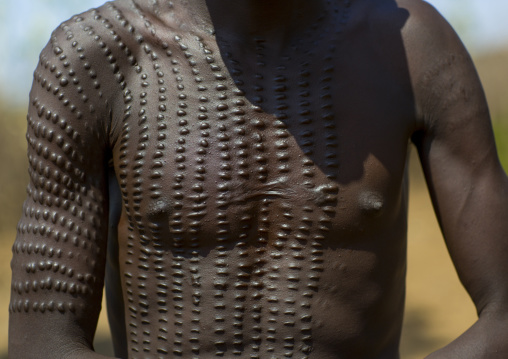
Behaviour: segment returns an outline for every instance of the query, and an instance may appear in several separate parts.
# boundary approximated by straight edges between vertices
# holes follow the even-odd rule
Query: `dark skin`
[[[225,0],[161,1],[119,1],[71,20],[58,29],[42,54],[30,98],[28,135],[31,182],[14,249],[9,356],[16,358],[105,358],[92,350],[105,276],[116,357],[126,358],[184,357],[189,358],[235,357],[270,358],[397,358],[403,311],[407,214],[407,152],[410,141],[417,147],[437,215],[459,277],[476,305],[479,319],[464,335],[427,358],[504,358],[508,357],[507,284],[508,183],[497,157],[485,98],[471,59],[452,29],[431,6],[418,0],[297,1],[229,1]]]

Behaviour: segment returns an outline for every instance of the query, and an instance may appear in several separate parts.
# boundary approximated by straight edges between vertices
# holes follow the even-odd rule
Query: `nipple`
[[[379,194],[375,192],[370,191],[366,191],[361,194],[359,199],[359,203],[361,210],[365,213],[369,215],[378,215],[382,210],[384,206],[384,201],[383,197]]]
[[[169,201],[159,199],[150,205],[147,211],[147,215],[150,220],[153,221],[160,221],[167,220],[169,217],[171,213],[172,207]]]

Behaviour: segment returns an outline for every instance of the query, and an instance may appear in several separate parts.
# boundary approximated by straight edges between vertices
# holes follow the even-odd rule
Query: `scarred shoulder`
[[[130,7],[125,5],[130,1],[113,1],[78,14],[63,22],[54,30],[48,43],[41,53],[39,66],[36,70],[36,75],[42,71],[51,71],[60,81],[60,91],[65,91],[65,96],[85,113],[90,113],[100,122],[93,125],[99,130],[104,130],[104,134],[110,134],[111,119],[117,114],[122,115],[131,98],[128,81],[130,75],[139,68],[137,59],[142,48],[141,44],[143,40],[142,36],[136,28],[143,26],[136,22],[137,18]]]
[[[97,156],[102,156],[111,146],[110,130],[113,111],[122,113],[125,106],[124,99],[128,97],[125,70],[136,63],[135,55],[129,50],[128,39],[129,30],[122,23],[118,12],[111,2],[99,8],[89,10],[77,15],[62,23],[53,31],[47,44],[42,51],[34,74],[29,106],[29,128],[49,128],[58,122],[60,130],[54,128],[55,134],[59,131],[62,138],[72,134],[76,154],[83,153],[80,148],[84,151],[89,146],[98,151]]]

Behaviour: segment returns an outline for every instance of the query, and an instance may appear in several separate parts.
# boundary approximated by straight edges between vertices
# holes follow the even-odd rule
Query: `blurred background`
[[[7,358],[7,334],[11,248],[28,178],[24,134],[28,94],[39,53],[49,38],[51,32],[59,23],[77,13],[101,4],[104,0],[0,0],[0,92],[0,162],[3,166],[0,173],[0,359]],[[434,217],[418,161],[413,152],[411,163],[411,183],[407,293],[407,306],[401,350],[403,359],[417,359],[446,344],[462,333],[476,318],[474,308],[458,280],[445,248],[438,226]],[[433,5],[449,20],[461,37],[473,56],[485,88],[491,111],[498,149],[504,166],[508,169],[508,20],[508,0],[429,0]],[[107,320],[102,315],[96,338],[96,349],[106,354],[111,353]]]

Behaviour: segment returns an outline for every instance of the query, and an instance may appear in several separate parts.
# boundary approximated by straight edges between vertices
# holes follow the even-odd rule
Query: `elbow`
[[[63,323],[59,323],[49,316],[41,313],[30,313],[28,316],[23,313],[12,313],[11,311],[9,321],[8,357],[19,359],[34,359],[49,358],[56,359],[85,358],[86,356],[75,354],[89,352],[93,353],[92,344],[87,342],[82,335],[78,335],[78,331]]]

